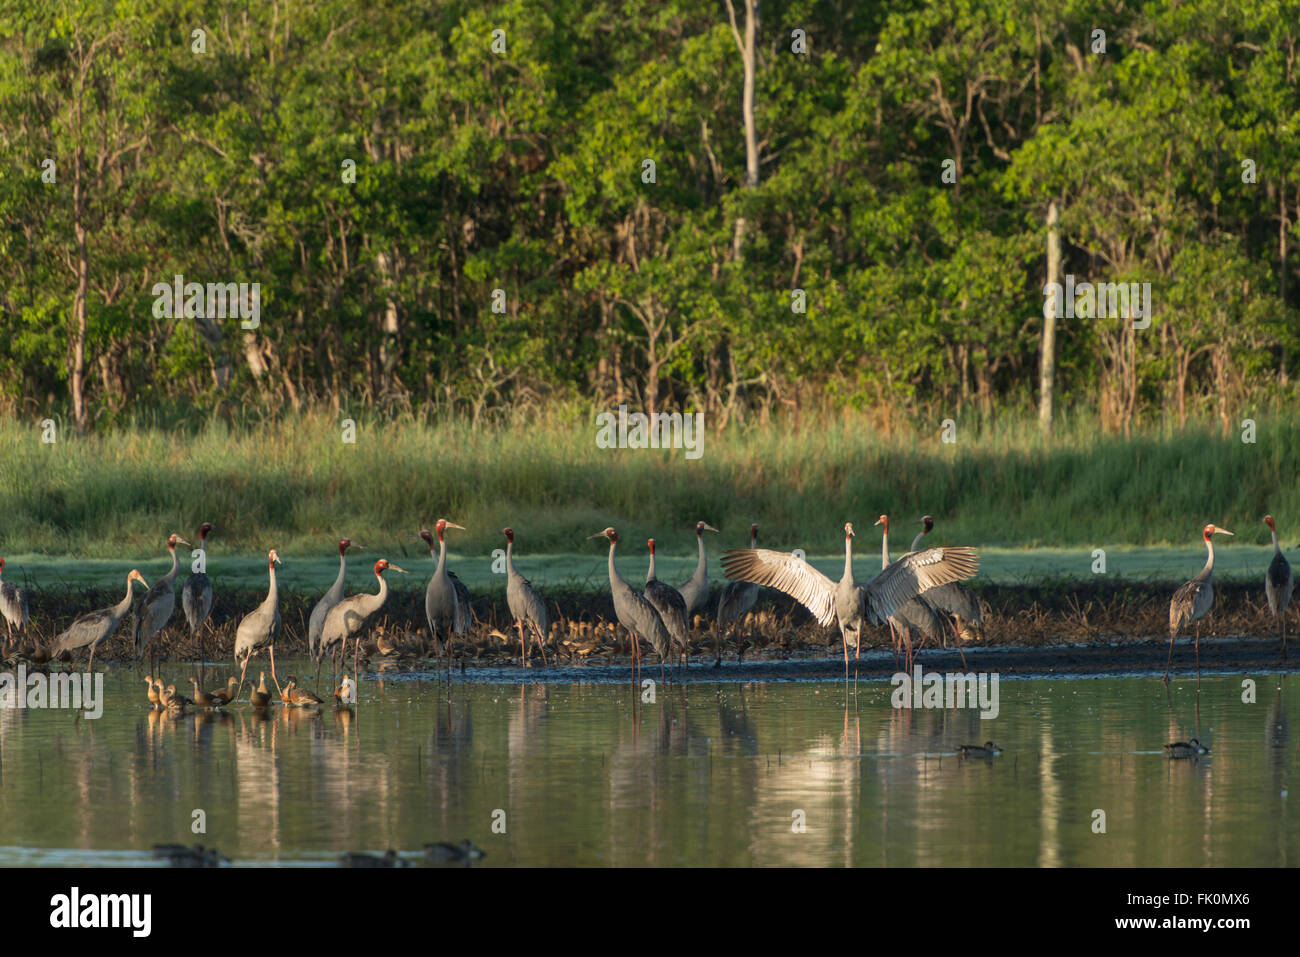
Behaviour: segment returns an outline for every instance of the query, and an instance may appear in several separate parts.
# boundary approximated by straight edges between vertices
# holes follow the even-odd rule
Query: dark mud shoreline
[[[1163,674],[1168,647],[1167,611],[1174,584],[1088,580],[1013,586],[975,583],[986,611],[982,638],[964,643],[966,669],[956,648],[923,647],[918,660],[926,670],[996,672],[1004,676]],[[453,648],[454,669],[471,679],[554,680],[570,674],[575,682],[628,679],[631,647],[625,633],[610,626],[614,611],[608,593],[548,590],[544,597],[553,619],[545,669],[534,650],[534,668],[520,669],[518,641],[499,591],[475,597],[476,622],[469,636]],[[738,665],[736,637],[715,644],[711,617],[697,619],[686,680],[799,680],[843,678],[844,667],[838,630],[818,628],[803,609],[781,594],[766,593],[738,633],[745,649]],[[1300,667],[1300,642],[1290,642],[1291,660],[1282,663],[1275,623],[1265,604],[1262,585],[1216,584],[1216,605],[1201,627],[1201,672],[1262,673]],[[427,638],[421,590],[393,594],[372,629],[403,650],[385,657],[370,647],[371,664],[393,675],[426,673],[432,667],[420,653]],[[115,602],[121,595],[96,589],[35,589],[31,595],[33,636],[47,643],[79,613]],[[265,592],[218,593],[210,627],[205,630],[202,655],[208,661],[230,660],[237,621],[264,599]],[[306,623],[316,597],[282,593],[283,632],[276,656],[306,655]],[[871,629],[859,660],[850,648],[850,672],[862,678],[886,678],[897,670],[887,629]],[[173,660],[198,660],[201,645],[187,633],[179,602],[171,623],[161,636],[161,656]],[[115,636],[99,645],[96,661],[134,662],[129,615]],[[1196,673],[1191,635],[1180,637],[1174,649],[1174,673]],[[646,676],[658,676],[658,661],[646,648],[641,667]]]

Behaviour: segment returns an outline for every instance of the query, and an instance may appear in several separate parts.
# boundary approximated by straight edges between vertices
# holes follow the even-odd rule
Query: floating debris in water
[[[983,757],[990,758],[1002,751],[992,740],[985,742],[984,746],[976,745],[963,745],[959,747],[960,754],[965,757]]]
[[[207,849],[199,843],[190,847],[177,844],[155,844],[152,849],[153,857],[166,860],[174,867],[219,867],[223,864],[229,864],[230,860],[215,849]]]
[[[345,853],[340,856],[340,867],[374,868],[391,867],[406,867],[410,866],[409,862],[402,860],[395,850],[390,849],[385,854],[381,855],[362,853]]]
[[[1188,758],[1210,753],[1210,749],[1200,743],[1198,739],[1194,738],[1189,742],[1177,742],[1166,744],[1164,748],[1169,758]]]
[[[443,842],[426,845],[426,854],[433,863],[463,862],[467,867],[485,857],[486,853],[475,845],[470,840],[466,839],[457,844]]]

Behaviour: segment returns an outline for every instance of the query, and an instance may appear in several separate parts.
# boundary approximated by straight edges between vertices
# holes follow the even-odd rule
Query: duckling
[[[311,690],[296,688],[296,679],[291,677],[284,687],[282,693],[282,698],[285,703],[295,707],[314,707],[323,703],[322,699]]]
[[[144,680],[147,682],[147,696],[152,708],[156,708],[161,707],[162,703],[158,688],[152,675],[147,675]]]
[[[172,867],[219,867],[223,863],[229,864],[230,860],[215,849],[205,849],[203,845],[197,844],[192,847],[176,844],[155,844],[152,849],[153,857],[168,860]]]
[[[217,706],[223,707],[228,705],[233,701],[237,691],[238,681],[233,676],[229,677],[225,688],[216,690],[211,693],[212,697],[216,700]]]
[[[385,656],[390,656],[400,652],[400,647],[385,634],[381,634],[376,641],[379,654]]]
[[[1197,738],[1193,738],[1188,742],[1176,742],[1165,745],[1164,748],[1169,758],[1188,758],[1210,753],[1210,749],[1199,742]]]
[[[181,710],[186,706],[194,703],[183,695],[177,693],[175,685],[172,684],[167,686],[165,690],[160,697],[163,705],[170,710]]]
[[[356,700],[356,683],[346,673],[341,684],[334,692],[336,707],[343,707],[355,704]]]
[[[456,862],[462,862],[467,866],[485,857],[486,853],[475,845],[468,839],[466,839],[455,845],[445,842],[425,845],[426,854],[431,862],[437,863]]]
[[[192,703],[200,707],[207,708],[215,707],[218,703],[217,699],[210,693],[202,691],[199,686],[197,677],[192,676],[189,680],[193,688],[194,698]]]
[[[960,746],[959,750],[962,756],[991,758],[996,754],[1001,753],[1001,749],[990,740],[986,742],[983,746],[975,745],[964,745]]]
[[[259,681],[257,689],[250,691],[250,704],[255,708],[267,708],[272,702],[265,680],[265,672],[259,672]]]

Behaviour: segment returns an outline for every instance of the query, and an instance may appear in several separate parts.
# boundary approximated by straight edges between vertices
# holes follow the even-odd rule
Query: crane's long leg
[[[276,685],[277,689],[280,693],[282,700],[283,698],[283,692],[279,684],[275,669],[274,654],[274,643],[272,642],[269,647],[269,652],[273,681]]]
[[[1167,686],[1169,682],[1169,672],[1171,664],[1173,644],[1176,632],[1171,630],[1169,649],[1167,657],[1167,662],[1166,671],[1163,680]]]
[[[88,662],[87,671],[89,673],[93,671],[93,660],[95,651],[98,641],[92,643]]]
[[[1200,625],[1198,621],[1196,627],[1195,648],[1198,683],[1198,691],[1201,683],[1201,674],[1199,662],[1199,637]]]
[[[963,664],[963,670],[968,670],[968,666],[964,655],[963,642],[954,619],[945,615],[945,618],[952,629],[957,647]]]
[[[520,638],[521,648],[521,668],[525,668],[529,667],[529,663],[526,648],[526,644],[523,625],[520,620],[516,620],[515,625]]]
[[[244,682],[249,661],[252,656],[251,652],[246,654],[241,672],[240,681],[236,694],[237,699],[242,690],[242,686]]]

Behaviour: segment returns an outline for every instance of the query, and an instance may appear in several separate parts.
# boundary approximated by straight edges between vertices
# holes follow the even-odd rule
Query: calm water
[[[488,853],[483,865],[1288,865],[1300,862],[1297,794],[1287,797],[1297,757],[1290,730],[1300,699],[1299,679],[1257,674],[1257,704],[1242,703],[1242,677],[1205,677],[1197,712],[1194,680],[1175,682],[1170,697],[1155,677],[1001,681],[999,717],[983,722],[973,710],[893,710],[887,682],[860,682],[855,700],[836,682],[678,683],[645,704],[630,684],[585,683],[598,669],[568,670],[523,684],[392,676],[362,682],[356,712],[280,711],[261,719],[245,705],[217,715],[197,711],[175,720],[149,710],[136,670],[118,667],[105,677],[106,709],[95,722],[66,711],[0,710],[0,864],[154,864],[147,851],[154,842],[199,842],[218,848],[239,864],[333,864],[342,851],[420,850],[426,842],[470,838]],[[1197,735],[1214,750],[1197,761],[1170,761],[1160,746]],[[992,760],[959,759],[956,746],[993,738],[1005,751]],[[190,833],[194,810],[206,811],[207,834]],[[277,671],[311,674],[306,662],[279,662]],[[1094,810],[1106,811],[1106,834],[1093,833]],[[178,684],[190,671],[167,672]],[[807,830],[795,832],[798,811]]]

